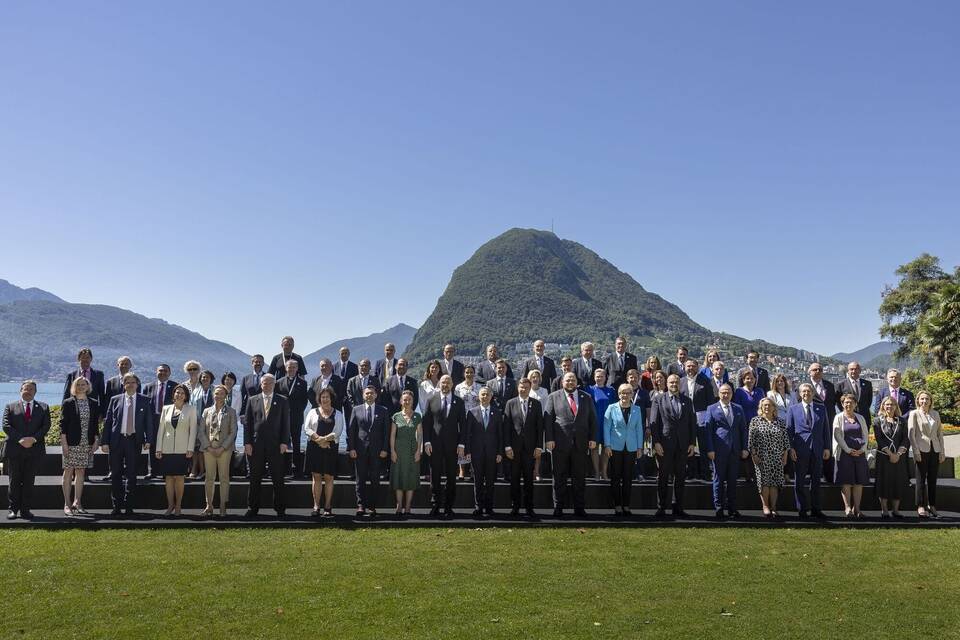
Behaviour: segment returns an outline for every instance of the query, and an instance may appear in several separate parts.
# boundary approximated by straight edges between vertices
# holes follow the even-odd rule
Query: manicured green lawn
[[[1,638],[302,638],[306,639],[473,638],[741,638],[956,638],[960,632],[960,530],[833,530],[635,529],[321,530],[0,531],[3,612]]]

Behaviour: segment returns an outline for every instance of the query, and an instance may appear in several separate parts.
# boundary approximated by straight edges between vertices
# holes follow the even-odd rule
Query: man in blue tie
[[[705,448],[713,469],[713,502],[717,519],[724,519],[724,507],[732,518],[739,518],[741,514],[736,510],[736,486],[740,468],[740,460],[748,458],[749,453],[747,446],[748,434],[744,411],[739,405],[732,403],[733,389],[729,383],[723,383],[719,389],[720,400],[707,408],[704,429]]]
[[[474,484],[475,506],[473,517],[484,515],[494,517],[493,502],[497,465],[502,461],[502,444],[501,440],[502,422],[502,413],[497,405],[492,403],[492,394],[489,388],[485,387],[480,389],[478,396],[480,403],[467,414],[466,457],[471,461]]]
[[[347,447],[349,455],[355,466],[357,509],[357,516],[362,516],[368,513],[372,517],[376,515],[376,503],[379,489],[380,465],[387,458],[389,446],[387,410],[383,407],[376,404],[377,386],[372,382],[363,389],[363,403],[353,408],[347,430]],[[369,360],[366,366],[369,372]]]
[[[820,508],[820,481],[823,461],[830,460],[830,430],[824,405],[814,402],[814,386],[809,383],[802,383],[799,388],[800,402],[790,406],[787,415],[787,430],[790,443],[790,457],[795,465],[795,494],[799,517],[803,519],[808,518],[808,513],[818,518],[825,518]]]

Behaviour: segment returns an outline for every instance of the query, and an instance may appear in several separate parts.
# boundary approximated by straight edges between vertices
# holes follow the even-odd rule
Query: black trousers
[[[114,508],[133,508],[133,500],[137,483],[137,462],[142,446],[135,436],[120,436],[117,441],[117,445],[109,447],[112,496],[112,503]]]
[[[158,470],[157,466],[158,462],[155,457],[155,444],[156,442],[160,419],[160,414],[154,414],[155,418],[151,433],[148,441],[149,449],[148,447],[147,465],[149,474],[155,474]]]
[[[512,460],[507,459],[510,465],[510,482],[512,507],[517,510],[522,506],[526,509],[533,509],[533,503],[534,477],[533,473],[535,460],[531,452],[523,452],[513,449],[514,456]]]
[[[303,426],[303,418],[296,421],[291,419],[291,435],[292,441],[291,458],[294,475],[298,475],[303,472],[304,466],[304,456],[301,447],[301,437]]]
[[[356,498],[358,506],[375,509],[378,497],[380,484],[380,462],[379,453],[368,446],[357,450],[357,457],[354,461]]]
[[[682,508],[688,458],[686,447],[664,447],[664,455],[657,458],[659,467],[658,472],[658,509],[665,509],[671,506],[675,508]],[[674,492],[672,505],[670,501],[670,481],[673,477],[673,488]]]
[[[933,451],[932,446],[930,451],[926,453],[921,452],[921,462],[915,463],[916,473],[916,480],[915,495],[917,507],[924,507],[929,506],[936,508],[937,481],[939,466],[939,454]]]
[[[458,458],[456,450],[445,452],[434,446],[431,456],[426,456],[429,460],[431,480],[431,501],[434,507],[452,509],[455,503],[456,485],[456,480],[458,473]],[[445,491],[443,485],[444,476],[446,481]]]
[[[625,450],[619,451],[614,451],[608,467],[611,497],[615,507],[630,508],[632,487],[637,452]]]
[[[270,469],[270,475],[273,487],[273,505],[275,510],[280,513],[285,511],[285,467],[284,458],[277,445],[270,445],[270,453],[266,451],[264,446],[254,445],[253,454],[249,457],[250,475],[250,480],[248,492],[248,508],[254,511],[259,510],[261,499],[261,487],[267,464]]]
[[[575,509],[585,509],[586,472],[589,456],[587,452],[572,447],[565,450],[554,449],[551,453],[553,468],[553,495],[554,507],[562,510],[568,503],[568,480],[572,480],[573,505]]]
[[[36,473],[43,456],[31,452],[29,455],[10,457],[6,460],[9,476],[9,510],[14,512],[29,511],[32,507],[32,500]]]
[[[492,509],[497,471],[496,455],[492,453],[487,453],[480,455],[472,455],[471,460],[474,488],[474,499],[475,509]]]

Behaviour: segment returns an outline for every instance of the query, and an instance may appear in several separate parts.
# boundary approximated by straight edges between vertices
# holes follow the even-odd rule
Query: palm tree
[[[939,291],[933,294],[930,309],[923,315],[918,329],[921,344],[926,355],[937,370],[947,369],[960,364],[960,283],[950,283],[942,286]]]

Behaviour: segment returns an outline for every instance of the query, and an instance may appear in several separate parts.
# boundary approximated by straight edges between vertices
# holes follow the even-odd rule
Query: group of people
[[[739,517],[736,487],[742,472],[756,481],[764,516],[777,519],[778,493],[792,471],[799,518],[822,517],[820,483],[824,476],[840,485],[847,518],[861,518],[862,487],[868,483],[867,443],[871,425],[876,439],[876,490],[883,518],[901,518],[900,504],[909,489],[908,454],[912,449],[916,472],[915,500],[920,518],[936,517],[937,468],[944,458],[943,428],[929,392],[914,394],[901,386],[900,372],[891,369],[877,397],[855,361],[849,364],[846,377],[836,385],[824,379],[820,363],[810,365],[807,378],[793,391],[784,375],[771,376],[752,351],[733,382],[718,352],[710,351],[701,365],[681,346],[665,370],[654,355],[641,367],[621,336],[603,362],[594,356],[594,344],[582,343],[579,357],[549,358],[542,340],[534,342],[533,356],[520,363],[519,376],[491,343],[479,365],[461,363],[452,344],[444,345],[441,357],[427,363],[420,381],[408,372],[407,362],[387,343],[382,360],[351,362],[349,349],[342,348],[336,363],[321,358],[319,374],[307,383],[305,362],[294,350],[294,338],[286,336],[267,370],[262,354],[251,357],[252,372],[241,379],[227,371],[216,385],[214,374],[194,360],[184,364],[185,381],[173,382],[169,365],[158,365],[155,379],[142,387],[128,357],[117,359],[118,374],[108,379],[92,366],[92,350],[80,349],[77,368],[67,375],[60,422],[65,516],[87,513],[82,504],[83,481],[97,447],[109,454],[113,515],[134,513],[138,457],[148,451],[149,475],[164,477],[169,515],[180,515],[185,477],[205,478],[205,516],[213,516],[218,483],[220,516],[226,513],[238,434],[243,433],[243,454],[249,475],[246,516],[258,515],[262,484],[268,468],[273,486],[273,508],[281,518],[286,511],[285,480],[292,460],[295,476],[311,476],[314,516],[332,516],[333,490],[342,448],[353,466],[358,516],[376,516],[382,473],[388,473],[397,515],[408,515],[422,475],[430,476],[431,515],[453,515],[458,478],[473,477],[474,516],[494,516],[494,486],[501,472],[510,481],[511,515],[535,516],[532,488],[547,463],[553,478],[553,517],[561,517],[571,505],[576,516],[585,517],[587,468],[608,479],[614,514],[630,517],[636,462],[649,447],[657,463],[657,516],[684,517],[684,487],[692,459],[708,466],[717,518]],[[48,405],[35,401],[36,383],[23,382],[19,400],[4,408],[5,458],[10,477],[8,518],[30,518],[34,480],[51,422]]]

